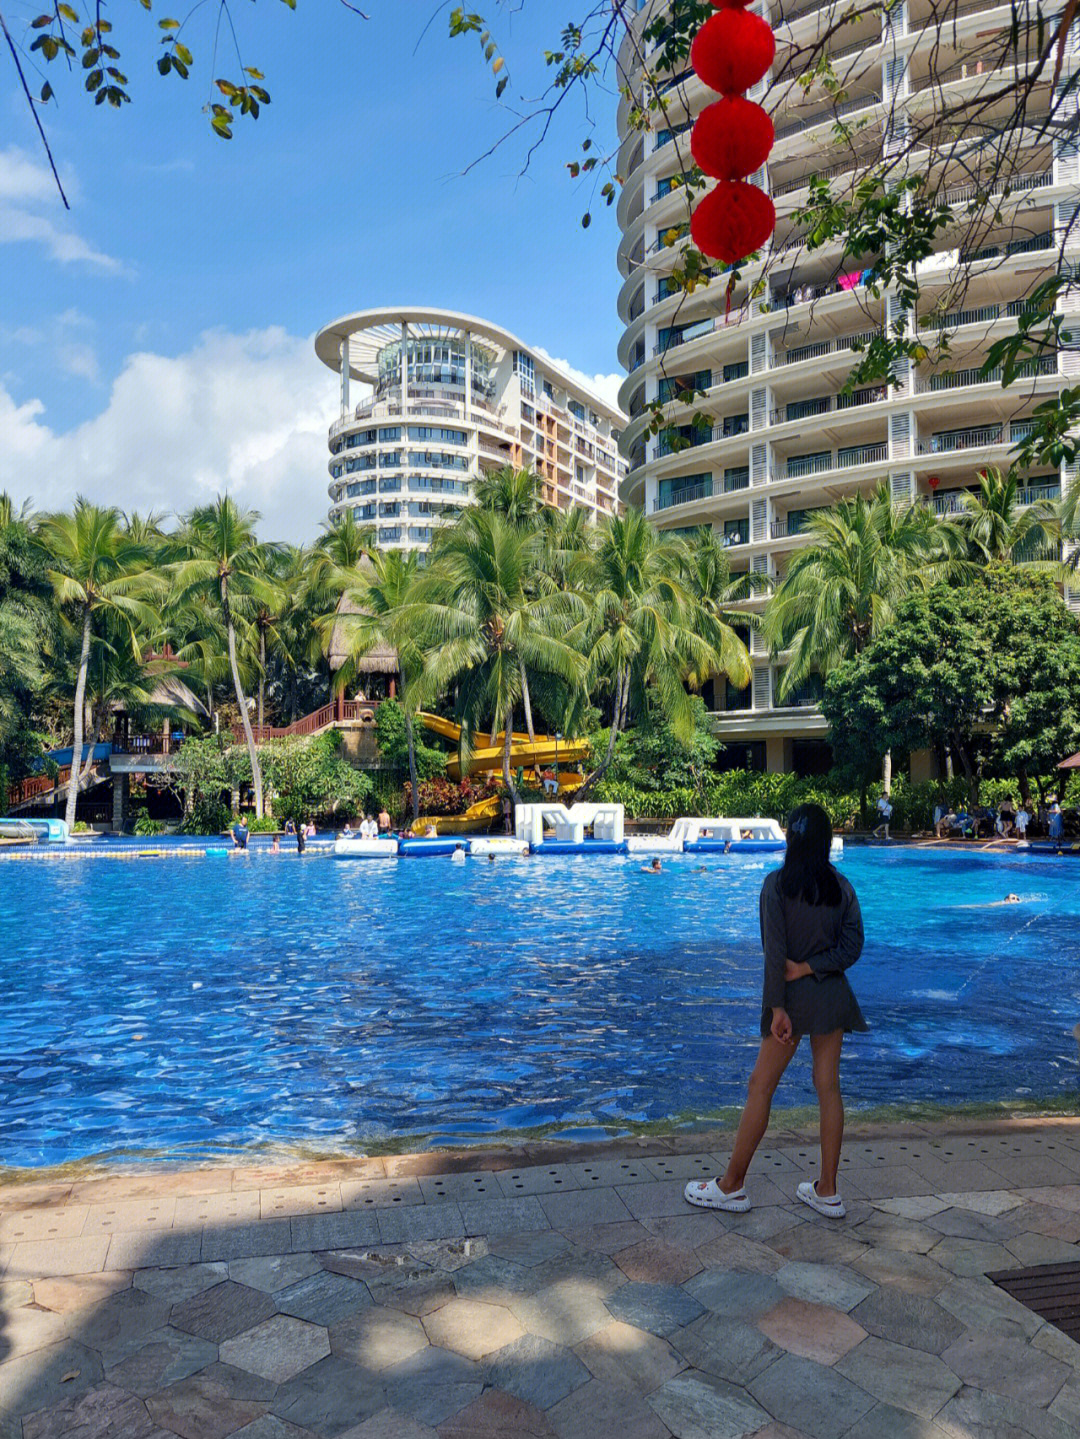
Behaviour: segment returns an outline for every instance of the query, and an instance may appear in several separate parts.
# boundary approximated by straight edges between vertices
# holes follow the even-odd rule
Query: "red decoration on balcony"
[[[691,151],[696,162],[705,173],[723,180],[742,179],[754,173],[765,163],[774,141],[774,126],[769,116],[760,105],[741,96],[728,96],[706,107],[697,118],[691,136]]]
[[[928,477],[927,483],[932,490],[936,490],[940,484],[940,477],[933,475]]]
[[[758,187],[742,181],[722,181],[699,202],[691,218],[691,235],[694,243],[702,252],[727,264],[736,264],[764,245],[775,227],[775,208],[770,198]]]
[[[739,9],[725,8],[707,20],[695,38],[691,48],[690,57],[693,70],[706,85],[724,95],[739,95],[762,79],[772,62],[775,54],[775,39],[767,23],[760,17]]]

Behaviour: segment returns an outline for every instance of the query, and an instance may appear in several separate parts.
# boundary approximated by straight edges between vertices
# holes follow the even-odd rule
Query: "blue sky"
[[[66,216],[50,188],[42,156],[10,63],[0,63],[0,488],[52,507],[79,492],[126,506],[178,510],[225,485],[265,514],[265,531],[313,536],[325,509],[325,425],[336,387],[309,347],[314,329],[343,312],[382,304],[429,303],[488,316],[593,377],[617,372],[617,234],[612,210],[580,228],[587,195],[566,176],[583,134],[580,107],[569,110],[523,177],[524,142],[519,139],[463,175],[513,119],[498,106],[475,37],[447,38],[446,8],[433,15],[428,0],[365,0],[366,22],[331,0],[300,0],[294,13],[275,0],[257,0],[234,11],[244,63],[262,68],[273,101],[257,122],[237,121],[232,142],[215,139],[200,108],[207,95],[215,11],[208,5],[192,22],[193,73],[186,83],[153,69],[160,31],[134,6],[117,8],[118,40],[135,102],[119,113],[95,108],[62,76],[53,81],[61,102],[43,116],[74,208]],[[539,93],[547,76],[539,52],[555,43],[563,17],[538,0],[496,21],[512,75],[504,102]],[[594,111],[598,149],[611,142],[616,99]],[[236,74],[237,64],[223,48],[216,73]]]

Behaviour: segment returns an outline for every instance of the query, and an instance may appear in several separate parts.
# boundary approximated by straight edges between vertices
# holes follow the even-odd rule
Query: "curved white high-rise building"
[[[625,326],[619,357],[629,373],[619,397],[629,417],[622,444],[631,466],[621,494],[667,531],[711,524],[730,544],[732,570],[782,578],[810,513],[852,492],[868,493],[885,481],[898,503],[916,499],[948,514],[985,466],[1009,466],[1011,446],[1026,433],[1033,407],[1077,380],[1080,354],[1074,347],[1041,353],[1010,388],[980,372],[991,343],[1012,332],[1025,298],[1074,244],[1078,173],[1075,93],[1061,106],[1051,91],[1052,64],[1045,65],[1028,101],[1024,127],[1015,123],[1015,86],[1033,66],[1037,43],[1034,3],[961,0],[931,8],[928,0],[900,0],[883,11],[808,0],[763,9],[778,38],[775,68],[753,92],[775,120],[776,142],[766,168],[755,177],[773,196],[779,217],[772,242],[727,303],[724,279],[685,294],[667,279],[686,244],[687,203],[679,178],[691,169],[688,128],[712,95],[689,70],[661,83],[667,112],[646,109],[650,129],[631,124],[634,105],[649,95],[643,80],[642,31],[665,7],[662,0],[647,0],[625,36],[620,57],[630,88],[620,107],[620,314]],[[884,157],[925,173],[954,216],[931,256],[919,265],[919,313],[905,315],[897,295],[871,293],[858,262],[842,264],[839,244],[807,250],[795,218],[815,173],[846,194],[858,174]],[[717,733],[752,765],[812,770],[829,762],[817,677],[781,703],[778,689],[784,658],[771,656],[753,633],[753,683],[741,693],[720,682],[711,697]],[[898,322],[928,339],[926,359],[899,367],[891,382],[844,389],[862,344]],[[805,50],[833,27],[828,52],[844,93],[836,102],[819,82],[776,79],[795,46]],[[926,118],[961,100],[971,99],[967,129],[938,143],[932,162],[919,145]],[[648,404],[689,390],[701,393],[667,411],[680,439],[651,435]],[[1030,474],[1024,501],[1056,497],[1066,476],[1048,465]],[[1014,13],[1019,21],[1021,65],[1003,64]],[[1058,96],[1078,63],[1074,24]]]
[[[436,527],[454,518],[472,499],[473,483],[482,471],[508,464],[533,470],[540,477],[543,502],[564,509],[579,504],[596,517],[617,512],[619,484],[628,469],[618,450],[625,416],[548,359],[500,327],[474,317],[439,309],[411,307],[400,309],[375,309],[347,315],[319,331],[314,346],[321,361],[341,375],[341,415],[329,430],[331,519],[351,508],[359,521],[375,526],[380,547],[426,550]],[[365,396],[356,404],[351,389],[355,381],[365,386]]]

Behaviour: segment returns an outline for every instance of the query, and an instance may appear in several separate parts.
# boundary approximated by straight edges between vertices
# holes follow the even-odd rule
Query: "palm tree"
[[[87,676],[95,616],[105,612],[116,618],[122,639],[138,655],[137,624],[153,624],[155,611],[140,596],[153,592],[155,577],[145,569],[149,557],[146,547],[128,537],[120,511],[115,508],[100,508],[79,497],[72,512],[48,515],[39,522],[37,534],[53,561],[49,573],[58,605],[73,613],[80,643],[73,711],[73,754],[65,817],[69,827],[74,826],[82,760]]]
[[[735,605],[752,593],[754,582],[750,573],[732,578],[728,551],[722,544],[716,531],[710,526],[700,526],[687,543],[687,554],[683,563],[684,586],[698,614],[702,635],[720,658],[719,670],[698,673],[692,670],[685,676],[690,689],[697,691],[708,681],[722,672],[741,690],[749,683],[752,672],[749,654],[745,643],[734,628],[736,622],[746,626],[757,622],[755,617],[734,609]]]
[[[516,469],[509,464],[481,475],[474,486],[474,498],[479,507],[502,515],[510,524],[526,526],[534,523],[541,510],[540,481],[536,474],[526,469]]]
[[[336,682],[339,691],[355,679],[357,662],[373,649],[384,646],[396,650],[402,682],[400,701],[405,717],[413,822],[419,818],[419,786],[416,766],[414,720],[424,696],[424,653],[418,641],[418,629],[411,616],[416,600],[416,585],[420,570],[417,552],[375,551],[363,569],[360,583],[345,593],[356,608],[356,613],[333,612],[320,622],[328,646],[331,631],[340,626],[346,642],[347,659],[337,673]]]
[[[681,738],[691,738],[695,712],[684,682],[687,674],[725,673],[734,656],[730,649],[726,661],[706,636],[702,612],[684,581],[689,556],[686,545],[655,530],[641,511],[635,510],[611,519],[599,530],[595,546],[581,558],[577,568],[580,591],[588,597],[588,610],[571,637],[587,655],[589,684],[611,686],[612,717],[606,754],[578,790],[579,799],[590,793],[612,764],[617,738],[629,719],[632,694],[642,703],[649,688]],[[743,673],[741,657],[732,675],[733,679]]]
[[[417,580],[415,601],[405,607],[400,618],[425,650],[425,684],[436,693],[457,685],[457,711],[465,750],[485,719],[493,736],[503,733],[502,771],[505,788],[516,803],[517,795],[510,768],[514,708],[522,698],[524,673],[534,670],[574,687],[584,682],[585,664],[565,637],[584,608],[578,597],[571,594],[535,595],[532,583],[543,553],[540,532],[515,526],[498,513],[471,507],[456,525],[439,532],[429,567]]]
[[[859,494],[810,515],[805,528],[809,543],[797,552],[767,606],[762,626],[774,652],[791,651],[780,685],[779,698],[787,697],[814,669],[825,674],[843,660],[862,651],[870,640],[892,621],[897,605],[912,591],[946,576],[956,564],[956,533],[921,505],[896,506],[883,485],[869,499]]]
[[[1046,558],[1037,551],[1048,542],[1051,532],[1061,527],[1053,506],[1047,502],[1023,507],[1021,500],[1021,480],[1016,471],[1011,469],[1005,473],[995,467],[979,472],[977,494],[963,494],[959,521],[975,562],[983,564],[995,562],[1017,564],[1046,563]],[[1031,558],[1025,557],[1025,550],[1037,552]]]
[[[248,617],[259,602],[273,608],[276,597],[274,586],[267,580],[267,557],[280,547],[258,543],[254,528],[260,516],[254,511],[240,509],[228,494],[191,511],[173,545],[175,556],[171,565],[176,600],[180,603],[203,598],[218,606],[225,629],[229,665],[251,766],[257,818],[263,817],[264,807],[262,774],[238,663],[236,636],[237,618]]]
[[[16,510],[8,494],[0,494],[0,763],[25,757],[32,747],[30,717],[32,700],[43,692],[48,679],[47,659],[56,635],[56,618],[44,556],[34,539],[33,518],[27,504]]]

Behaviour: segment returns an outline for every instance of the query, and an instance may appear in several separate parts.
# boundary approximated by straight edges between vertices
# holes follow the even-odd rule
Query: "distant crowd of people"
[[[934,808],[934,834],[939,838],[958,837],[972,839],[1000,837],[1026,843],[1029,833],[1047,837],[1052,842],[1063,840],[1065,835],[1065,816],[1057,795],[1051,795],[1039,803],[1033,815],[1023,803],[1016,807],[1011,796],[1004,797],[997,809],[989,805],[974,806],[970,811],[965,807],[954,808],[942,797]]]

